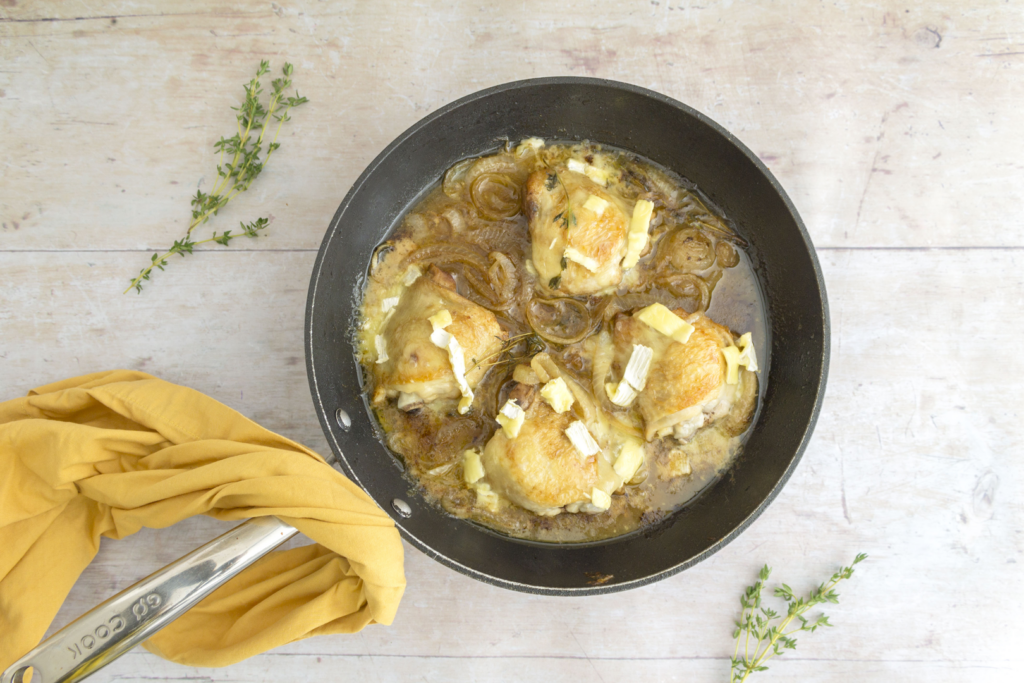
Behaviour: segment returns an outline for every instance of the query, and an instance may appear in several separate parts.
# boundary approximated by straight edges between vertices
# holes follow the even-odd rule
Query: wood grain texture
[[[1012,681],[1023,664],[1020,579],[1024,547],[1024,359],[1019,352],[1024,301],[1024,161],[1024,16],[1010,3],[740,3],[560,3],[402,3],[179,2],[43,3],[3,0],[0,11],[0,401],[62,377],[114,367],[135,367],[202,390],[274,430],[328,453],[309,396],[301,344],[305,296],[316,249],[335,207],[366,164],[394,137],[425,114],[479,88],[525,77],[572,74],[621,79],[658,90],[704,111],[738,135],[775,173],[798,206],[819,249],[832,311],[832,363],[824,410],[804,460],[775,503],[736,541],[697,567],[665,581],[622,594],[575,599],[528,596],[497,589],[460,576],[408,547],[408,591],[394,626],[294,643],[224,670],[177,667],[139,649],[92,677],[95,681],[276,681],[280,680],[425,681],[726,680],[739,593],[766,560],[779,578],[804,591],[860,550],[872,555],[830,613],[838,627],[801,639],[799,649],[774,663],[761,680]],[[215,165],[212,143],[230,131],[229,107],[260,58],[295,62],[298,87],[312,102],[294,114],[279,154],[250,192],[208,226],[211,231],[267,213],[275,217],[268,237],[179,259],[140,296],[119,294],[129,277],[184,230],[190,193],[208,187]],[[194,518],[168,529],[108,542],[72,591],[53,628],[226,529],[226,524]]]

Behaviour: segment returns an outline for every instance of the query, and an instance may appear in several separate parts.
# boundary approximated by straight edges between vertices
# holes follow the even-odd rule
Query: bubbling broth
[[[695,497],[725,471],[736,456],[756,413],[767,341],[764,308],[745,244],[724,219],[687,181],[635,154],[593,143],[549,143],[533,138],[488,155],[460,161],[410,210],[372,257],[354,337],[367,393],[389,449],[401,457],[409,477],[426,498],[450,513],[512,536],[550,543],[603,540],[654,524]]]

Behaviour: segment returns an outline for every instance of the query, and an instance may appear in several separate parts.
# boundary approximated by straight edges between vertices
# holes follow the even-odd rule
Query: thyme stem
[[[262,90],[261,77],[270,72],[269,61],[262,60],[255,76],[244,87],[246,100],[236,109],[236,134],[230,138],[222,138],[213,146],[222,153],[217,167],[218,177],[209,193],[198,191],[191,201],[193,207],[192,216],[183,238],[175,241],[171,248],[163,254],[154,253],[149,264],[133,279],[124,293],[134,289],[141,294],[144,281],[150,280],[154,268],[162,270],[168,265],[167,258],[175,254],[182,256],[192,253],[195,246],[211,242],[226,246],[237,237],[257,237],[269,224],[268,218],[261,218],[249,223],[240,223],[241,232],[234,234],[229,230],[218,236],[216,232],[210,238],[197,241],[191,239],[194,230],[217,214],[219,210],[251,186],[280,145],[277,141],[284,122],[290,120],[288,111],[309,101],[297,93],[287,97],[285,92],[292,84],[293,65],[285,62],[281,77],[271,80],[271,91],[266,106],[261,102]],[[267,147],[265,157],[260,158],[272,119],[278,121],[273,138]],[[225,165],[224,158],[230,154],[231,161]]]

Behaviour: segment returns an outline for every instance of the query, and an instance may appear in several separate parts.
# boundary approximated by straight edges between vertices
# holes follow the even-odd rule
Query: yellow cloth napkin
[[[224,666],[288,642],[314,635],[355,632],[371,623],[391,624],[405,587],[402,544],[391,519],[358,487],[326,464],[319,455],[258,425],[220,403],[196,391],[137,372],[120,370],[83,376],[35,389],[27,397],[0,403],[0,671],[38,644],[78,576],[98,551],[101,536],[121,539],[145,527],[164,528],[200,512],[227,521],[274,514],[321,544],[273,553],[254,564],[144,644],[149,650],[172,661],[197,666]]]

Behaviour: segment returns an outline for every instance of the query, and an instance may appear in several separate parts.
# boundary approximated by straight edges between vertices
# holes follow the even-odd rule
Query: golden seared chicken
[[[560,167],[554,171],[543,169],[533,172],[527,180],[524,203],[532,246],[532,259],[542,286],[548,290],[569,295],[585,295],[619,285],[623,274],[621,263],[626,254],[630,207],[585,175]]]
[[[524,406],[525,418],[517,436],[510,439],[503,428],[498,430],[484,448],[482,460],[489,482],[495,491],[512,502],[539,515],[552,516],[562,512],[565,506],[588,501],[599,477],[597,455],[583,456],[564,433],[577,418],[571,411],[558,414],[544,401],[535,397]],[[517,392],[512,395],[522,396],[528,392]]]
[[[639,315],[620,314],[614,321],[613,332],[616,366],[626,368],[637,344],[653,350],[645,384],[635,397],[636,404],[644,423],[645,437],[648,441],[671,434],[681,441],[688,441],[703,425],[712,423],[728,414],[735,397],[737,385],[727,383],[727,365],[722,349],[734,345],[731,333],[701,313],[688,314],[684,309],[677,309],[673,314],[693,329],[684,343],[677,339],[686,337],[677,333],[674,337],[643,321]]]
[[[464,361],[464,383],[474,389],[486,373],[486,368],[475,361],[498,352],[508,333],[500,327],[493,313],[457,294],[453,277],[432,265],[428,272],[415,280],[405,291],[381,330],[377,342],[378,359],[373,366],[378,380],[373,402],[378,403],[397,396],[399,408],[408,409],[436,399],[457,398],[465,393],[454,369],[450,349],[432,339],[435,327],[430,318],[447,310],[452,320],[442,330],[458,342]]]

